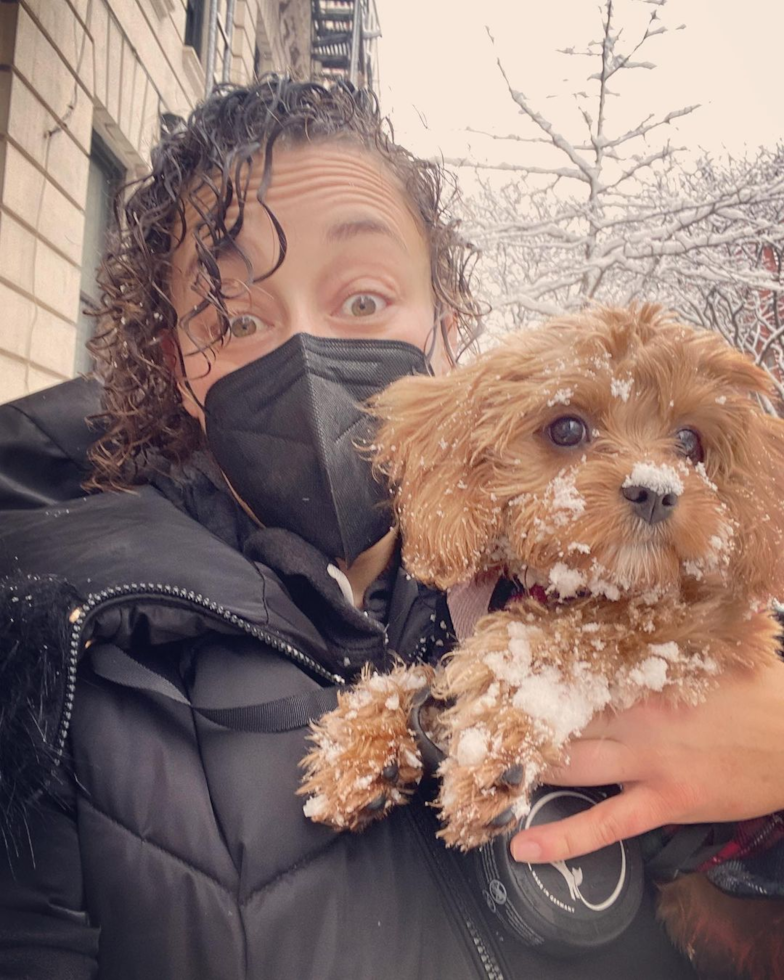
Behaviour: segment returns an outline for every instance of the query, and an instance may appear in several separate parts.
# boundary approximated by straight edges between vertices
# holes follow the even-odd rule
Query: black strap
[[[193,708],[203,717],[223,727],[236,731],[260,733],[281,733],[306,726],[326,712],[337,707],[337,687],[328,687],[261,704],[221,709]]]
[[[703,824],[681,825],[666,844],[650,860],[646,861],[646,870],[653,878],[670,878],[676,873],[687,873],[695,870],[720,851],[732,837],[735,824]]]
[[[322,688],[260,704],[227,708],[214,708],[193,704],[185,692],[170,678],[113,645],[100,645],[90,650],[92,667],[98,675],[114,683],[158,694],[178,703],[184,704],[211,722],[230,730],[262,734],[281,733],[304,727],[337,705],[338,686]]]

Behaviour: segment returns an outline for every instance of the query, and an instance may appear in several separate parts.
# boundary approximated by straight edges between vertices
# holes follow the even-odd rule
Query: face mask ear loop
[[[199,408],[206,417],[207,413],[206,407],[197,397],[190,383],[186,370],[183,354],[179,343],[175,339],[175,344],[181,372],[181,377],[179,381],[179,385],[187,390],[188,395]]]

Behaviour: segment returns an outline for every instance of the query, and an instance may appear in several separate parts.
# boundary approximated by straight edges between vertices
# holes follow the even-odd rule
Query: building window
[[[100,294],[96,279],[98,268],[106,247],[108,236],[114,226],[113,200],[124,179],[124,170],[99,137],[93,132],[89,167],[82,260],[79,311],[77,322],[77,342],[74,368],[76,373],[92,370],[92,358],[85,345],[95,332],[96,320],[86,311],[98,309]]]
[[[184,42],[186,46],[192,46],[201,60],[204,38],[205,0],[188,0],[186,8],[186,16]]]

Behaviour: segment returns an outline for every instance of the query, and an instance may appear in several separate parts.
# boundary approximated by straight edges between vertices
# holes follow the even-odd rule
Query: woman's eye
[[[571,448],[578,446],[588,441],[589,432],[586,423],[577,416],[565,416],[557,419],[549,425],[546,431],[551,441],[557,446]]]
[[[375,294],[363,293],[353,295],[346,300],[341,308],[341,313],[359,318],[371,316],[382,311],[387,306],[387,302],[381,297]]]
[[[229,322],[229,326],[232,336],[239,338],[245,338],[253,335],[259,330],[263,329],[264,325],[263,321],[259,317],[249,314],[242,314],[230,318]]]
[[[696,465],[704,460],[704,451],[699,434],[696,430],[689,428],[683,428],[678,430],[675,436],[679,452]]]

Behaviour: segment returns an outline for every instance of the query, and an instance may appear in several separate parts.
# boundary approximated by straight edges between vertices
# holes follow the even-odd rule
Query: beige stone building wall
[[[91,146],[96,133],[128,179],[143,173],[164,112],[185,115],[205,92],[205,69],[194,48],[184,45],[187,0],[0,0],[0,403],[74,376],[77,359],[77,333]],[[229,45],[231,81],[246,82],[253,77],[255,56],[260,69],[309,71],[310,0],[236,0],[235,22]],[[221,80],[225,39],[219,31],[215,71],[216,80]],[[220,21],[224,23],[227,0],[220,0]]]
[[[307,77],[310,71],[310,28],[311,24],[310,5],[293,0],[260,0],[260,26],[269,42],[269,56],[272,64],[277,65],[284,63],[292,73]]]

